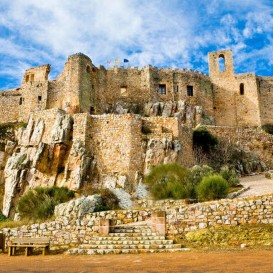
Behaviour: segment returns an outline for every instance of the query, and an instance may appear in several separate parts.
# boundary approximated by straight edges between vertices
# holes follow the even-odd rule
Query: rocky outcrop
[[[57,217],[73,217],[78,218],[88,213],[91,213],[95,211],[96,206],[101,205],[101,199],[100,195],[95,194],[97,195],[93,195],[85,197],[78,198],[65,203],[60,204],[55,207],[54,214]]]
[[[5,165],[4,173],[5,181],[5,189],[3,205],[3,213],[5,216],[9,216],[15,212],[11,211],[14,207],[15,201],[23,194],[26,189],[41,186],[51,186],[56,185],[58,177],[65,165],[65,161],[68,156],[71,144],[72,128],[72,117],[62,112],[57,112],[57,114],[51,131],[45,132],[45,121],[41,118],[30,117],[27,127],[19,138],[18,145],[9,142],[7,146],[7,151],[11,154]],[[50,143],[43,142],[49,139],[51,139]]]
[[[152,138],[147,141],[147,143],[145,157],[144,170],[144,174],[147,174],[150,170],[153,167],[158,164],[165,163],[176,162],[178,157],[178,154],[181,149],[181,143],[177,140],[168,140],[164,138],[159,139],[155,139]]]

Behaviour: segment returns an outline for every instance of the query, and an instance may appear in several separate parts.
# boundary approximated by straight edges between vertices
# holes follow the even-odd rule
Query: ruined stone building
[[[11,90],[0,92],[0,123],[28,122],[26,129],[17,131],[13,141],[6,140],[0,151],[1,166],[0,177],[5,186],[3,213],[8,216],[13,208],[13,202],[28,188],[40,185],[47,186],[55,185],[68,187],[75,190],[88,183],[113,189],[118,196],[124,196],[132,193],[136,196],[141,196],[141,178],[155,164],[177,161],[185,165],[193,165],[191,128],[199,124],[242,127],[259,126],[266,123],[273,123],[272,109],[273,95],[273,77],[261,77],[251,73],[236,75],[233,67],[232,52],[228,50],[209,53],[209,76],[192,70],[160,69],[150,66],[141,69],[117,67],[106,69],[102,66],[96,67],[88,56],[81,53],[69,56],[62,73],[54,80],[48,80],[51,65],[44,65],[26,70],[21,87]]]

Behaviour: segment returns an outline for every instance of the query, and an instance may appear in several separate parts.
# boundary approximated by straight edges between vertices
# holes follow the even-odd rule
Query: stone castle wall
[[[238,75],[234,74],[232,53],[229,49],[216,52],[209,53],[209,61],[210,77],[194,71],[172,69],[159,69],[151,66],[143,67],[142,69],[134,68],[115,67],[107,69],[101,66],[97,68],[92,63],[90,58],[80,53],[69,56],[62,73],[53,81],[47,80],[50,69],[49,64],[26,70],[22,83],[22,87],[17,90],[18,96],[15,100],[14,91],[5,92],[0,96],[1,122],[18,120],[27,121],[31,112],[55,108],[65,110],[68,114],[82,113],[101,114],[114,112],[117,104],[121,105],[127,112],[143,114],[145,104],[159,102],[163,103],[183,101],[187,105],[200,107],[202,117],[200,121],[206,124],[214,124],[222,126],[258,126],[262,124],[272,122],[271,111],[271,91],[273,84],[272,77],[257,77],[252,73]],[[224,61],[224,69],[220,67],[219,60]],[[10,107],[15,111],[9,111]],[[175,110],[170,112],[175,113]]]
[[[19,111],[21,94],[20,90],[18,91],[15,90],[11,91],[4,91],[0,92],[0,123],[5,123],[14,122],[18,121],[19,117]]]
[[[261,124],[272,124],[273,122],[273,114],[272,116],[273,108],[273,103],[272,105],[273,97],[273,77],[258,77],[258,81],[259,93],[260,100],[261,120]]]
[[[264,224],[273,223],[273,195],[268,195],[260,197],[239,198],[231,200],[225,199],[217,201],[187,205],[182,200],[179,205],[178,201],[174,202],[164,202],[161,207],[127,210],[109,211],[89,213],[77,218],[72,215],[69,217],[57,217],[54,221],[38,224],[33,224],[11,229],[7,228],[2,230],[6,235],[8,240],[14,237],[48,237],[51,241],[51,249],[58,248],[66,248],[84,243],[89,243],[93,235],[97,235],[99,228],[99,219],[110,219],[114,220],[115,225],[119,225],[144,221],[150,219],[152,211],[166,210],[167,235],[174,235],[205,228],[222,225],[233,226],[245,224],[257,224],[262,223]]]

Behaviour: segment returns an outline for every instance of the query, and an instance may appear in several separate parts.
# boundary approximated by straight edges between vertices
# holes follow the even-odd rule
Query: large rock
[[[64,217],[62,216],[69,217],[80,217],[87,213],[91,213],[95,211],[96,206],[101,205],[101,199],[100,195],[95,194],[97,195],[93,195],[85,197],[78,198],[65,203],[60,204],[55,207],[54,214],[57,217]]]

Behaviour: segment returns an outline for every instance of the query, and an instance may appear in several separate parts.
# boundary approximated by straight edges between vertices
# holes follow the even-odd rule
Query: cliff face
[[[97,188],[106,187],[113,191],[119,198],[123,207],[131,207],[131,197],[146,194],[141,182],[143,174],[148,172],[151,167],[159,163],[175,162],[183,158],[182,153],[186,151],[186,146],[182,144],[183,140],[178,119],[162,117],[146,118],[130,114],[124,115],[114,115],[92,116],[85,114],[70,115],[61,110],[53,109],[36,112],[31,115],[25,128],[11,128],[7,127],[5,133],[1,138],[0,164],[1,168],[0,173],[1,182],[0,186],[3,204],[2,211],[5,216],[13,217],[16,211],[16,205],[19,199],[28,189],[40,186],[47,187],[54,186],[65,186],[75,191],[87,184]],[[142,129],[144,123],[150,127],[150,134],[143,134]]]
[[[59,111],[55,111],[55,117],[49,132],[46,127],[48,122],[41,118],[36,118],[31,116],[25,129],[14,132],[14,142],[8,141],[3,143],[4,147],[1,158],[1,165],[3,169],[1,175],[1,181],[2,193],[4,187],[3,202],[3,207],[2,211],[5,216],[12,216],[18,199],[27,189],[39,186],[43,187],[56,185],[61,186],[68,184],[71,189],[78,189],[83,178],[84,169],[85,165],[80,163],[85,160],[85,152],[77,143],[73,143],[73,121],[71,116]],[[70,164],[71,161],[76,162],[76,164]],[[73,179],[73,183],[69,182]]]

